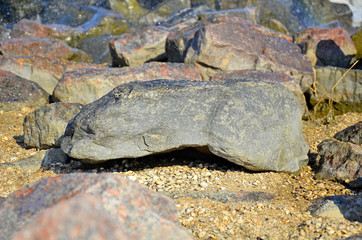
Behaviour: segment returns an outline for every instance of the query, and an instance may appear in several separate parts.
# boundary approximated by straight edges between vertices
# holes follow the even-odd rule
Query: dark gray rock
[[[3,239],[46,239],[50,235],[59,237],[70,236],[65,239],[89,239],[88,236],[98,236],[98,239],[132,239],[192,239],[190,233],[179,225],[176,207],[172,200],[165,196],[149,190],[140,185],[125,178],[111,174],[77,174],[58,175],[54,177],[44,178],[37,182],[25,186],[14,192],[1,202],[0,209],[0,219],[6,219],[6,221],[0,221],[0,234]]]
[[[320,115],[326,115],[330,111],[329,100],[333,100],[333,110],[336,114],[340,114],[348,112],[362,112],[362,70],[352,70],[346,75],[344,77],[334,89],[333,92],[331,91],[333,87],[346,72],[348,69],[332,67],[316,67],[315,70],[316,77],[315,82],[315,90],[308,90],[309,100],[310,105],[314,107],[316,112]],[[320,101],[319,106],[315,105]]]
[[[84,41],[78,48],[82,50],[88,54],[93,59],[93,63],[99,64],[100,63],[108,63],[109,67],[112,63],[112,58],[109,49],[109,43],[115,36],[111,34],[105,34],[90,38]]]
[[[260,83],[231,81],[227,82],[199,82],[158,80],[160,81],[137,82],[120,85],[100,99],[84,107],[82,111],[68,124],[61,147],[63,151],[71,157],[86,162],[95,163],[120,158],[133,158],[190,147],[200,147],[207,146],[211,152],[228,160],[252,170],[270,170],[292,172],[298,171],[307,158],[308,147],[302,135],[301,110],[294,96],[283,85]]]
[[[2,168],[6,168],[11,167],[20,169],[23,171],[28,171],[26,170],[32,171],[36,171],[40,169],[42,164],[43,158],[45,154],[45,151],[40,151],[34,155],[27,158],[20,159],[16,161],[7,163],[0,164],[1,169]]]
[[[355,221],[362,222],[362,194],[358,195],[354,195],[350,196],[346,195],[332,196],[325,197],[314,202],[310,208],[313,216],[320,217],[326,217],[333,218],[346,219],[350,221]]]
[[[336,140],[330,139],[326,139],[318,145],[318,155],[316,161],[317,171],[315,177],[318,179],[326,179],[339,181],[348,183],[353,181],[354,187],[362,187],[362,185],[358,185],[357,179],[362,178],[362,173],[361,169],[362,165],[362,147],[358,145],[346,142],[341,142]]]
[[[355,144],[362,145],[362,121],[359,122],[347,128],[340,131],[334,135],[334,138],[340,141],[353,143]]]
[[[70,160],[68,156],[59,148],[51,148],[45,152],[43,159],[42,157],[41,168],[48,169],[54,166],[58,165],[62,165],[67,164]]]
[[[168,33],[171,31],[167,28],[159,26],[151,26],[140,30],[138,30],[131,33],[127,33],[123,34],[116,38],[110,41],[110,50],[113,61],[113,66],[130,66],[132,67],[141,65],[147,62],[154,61],[165,61],[166,59],[165,46]]]
[[[32,81],[27,80],[12,73],[6,71],[0,70],[0,110],[4,111],[19,110],[25,107],[37,107],[48,103],[49,95],[36,83]]]
[[[93,102],[109,92],[118,85],[134,81],[147,81],[159,79],[178,80],[202,81],[199,70],[194,66],[181,63],[164,63],[152,62],[136,67],[109,68],[95,69],[91,69],[85,68],[65,73],[54,90],[54,97],[55,101],[68,102],[76,102],[86,104]]]
[[[38,108],[33,112],[29,114],[25,117],[23,126],[24,130],[24,144],[26,148],[34,148],[45,149],[53,147],[59,147],[62,140],[62,137],[68,122],[70,120],[82,109],[82,105],[77,103],[53,103],[42,106]]]
[[[200,68],[203,78],[208,79],[219,72],[227,70],[240,70],[249,69],[269,71],[287,74],[298,81],[304,93],[313,84],[313,71],[311,63],[306,56],[301,54],[299,47],[292,43],[279,37],[278,34],[270,30],[239,19],[238,21],[233,21],[209,24],[197,31],[186,54],[185,63],[194,64]]]

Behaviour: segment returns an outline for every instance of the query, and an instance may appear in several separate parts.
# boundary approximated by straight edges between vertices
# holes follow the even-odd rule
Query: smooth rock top
[[[252,170],[269,170],[293,172],[298,171],[307,158],[308,147],[302,135],[301,110],[294,96],[283,85],[275,84],[230,81],[221,83],[217,82],[198,82],[157,80],[146,82],[136,82],[121,85],[100,99],[84,107],[82,111],[68,124],[61,147],[63,151],[71,157],[87,162],[95,163],[120,158],[133,158],[190,147],[207,146],[211,152],[228,160]]]

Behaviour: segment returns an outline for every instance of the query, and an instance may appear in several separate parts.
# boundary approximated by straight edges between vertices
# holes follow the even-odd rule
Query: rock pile
[[[192,0],[168,0],[146,1],[106,0],[102,1],[76,0],[71,3],[64,1],[5,1],[0,8],[0,111],[9,111],[26,107],[37,108],[24,119],[24,146],[28,148],[52,149],[11,166],[22,165],[29,169],[56,163],[63,164],[70,160],[93,164],[106,161],[140,157],[187,148],[200,148],[253,171],[297,172],[307,161],[308,148],[302,134],[302,117],[306,118],[313,108],[323,114],[330,112],[327,105],[337,112],[362,111],[361,70],[353,70],[344,76],[355,59],[361,57],[360,32],[348,6],[325,0],[318,2],[306,0],[297,1],[287,0],[245,1],[223,0],[208,1]],[[10,219],[0,223],[0,234],[8,239],[38,239],[49,233],[58,236],[87,239],[90,235],[111,239],[190,239],[189,234],[178,225],[175,207],[168,199],[147,191],[138,185],[111,175],[88,175],[76,174],[48,179],[23,188],[0,203],[0,217]],[[360,187],[360,138],[360,122],[348,133],[338,133],[335,140],[326,140],[319,145],[318,176],[345,182],[351,186]],[[79,219],[68,218],[70,213],[77,213]],[[52,222],[48,228],[39,227],[46,222]],[[54,190],[60,181],[62,187],[60,191]],[[94,218],[107,224],[98,225]],[[26,161],[35,163],[27,166]]]

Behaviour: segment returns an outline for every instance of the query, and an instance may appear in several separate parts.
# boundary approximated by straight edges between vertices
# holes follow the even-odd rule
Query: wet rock
[[[12,35],[13,38],[19,38],[29,36],[35,36],[41,38],[56,38],[61,40],[73,47],[78,47],[81,43],[87,39],[104,34],[112,34],[117,35],[123,33],[127,28],[127,24],[123,16],[123,15],[104,9],[92,8],[95,12],[95,13],[92,19],[82,25],[76,27],[72,27],[68,25],[54,24],[42,24],[36,21],[29,20],[25,19],[15,24],[13,28]]]
[[[354,144],[362,145],[362,121],[360,121],[360,122],[345,129],[340,131],[334,135],[334,138],[340,141],[353,143]]]
[[[41,151],[31,156],[30,157],[17,160],[12,162],[0,164],[0,168],[6,168],[11,167],[20,169],[23,171],[35,171],[39,170],[42,164],[43,159],[45,154],[45,151]]]
[[[68,124],[61,146],[62,150],[71,157],[86,162],[95,163],[120,158],[133,158],[190,147],[207,147],[212,153],[251,170],[270,170],[292,172],[298,171],[305,162],[308,149],[302,134],[301,111],[295,97],[284,86],[277,84],[232,81],[226,82],[207,82],[173,81],[160,80],[145,82],[136,82],[120,85],[100,99],[84,107],[82,111]]]
[[[256,7],[259,20],[259,24],[272,29],[272,21],[273,19],[277,20],[284,25],[291,34],[295,34],[308,28],[309,27],[322,25],[334,20],[339,20],[341,23],[344,29],[353,32],[352,21],[352,13],[349,7],[345,5],[332,3],[328,0],[315,1],[311,0],[302,0],[298,1],[290,0],[259,0],[249,1],[227,0],[219,0],[220,10],[250,7]]]
[[[333,87],[347,71],[347,69],[332,67],[315,67],[315,87],[314,91],[308,90],[308,100],[310,104],[314,108],[318,115],[326,115],[330,110],[329,100],[333,100],[333,111],[338,114],[349,112],[362,112],[362,70],[352,70],[346,75],[343,78],[335,88],[331,91]],[[317,107],[316,105],[320,101]]]
[[[311,86],[313,79],[313,71],[312,66],[307,57],[301,54],[299,48],[292,43],[281,38],[274,36],[280,33],[274,33],[268,29],[239,20],[239,22],[222,23],[210,24],[203,27],[196,33],[186,54],[185,63],[194,64],[200,68],[203,78],[208,79],[212,76],[221,71],[230,70],[241,70],[248,69],[261,70],[284,73],[296,79],[300,84],[303,92],[307,90]]]
[[[22,37],[24,38],[19,38],[7,40],[0,43],[0,52],[2,55],[15,56],[37,56],[53,58],[57,58],[67,60],[86,62],[91,62],[92,60],[87,54],[80,50],[70,47],[62,41],[57,39],[50,39],[34,37]]]
[[[77,103],[55,103],[42,106],[38,108],[33,112],[29,114],[25,117],[23,126],[24,130],[24,144],[26,148],[34,148],[45,149],[53,147],[59,147],[62,140],[62,137],[68,122],[70,120],[82,109],[82,105]]]
[[[333,139],[327,139],[322,142],[318,145],[318,155],[316,160],[317,171],[315,176],[317,179],[329,179],[330,180],[340,181],[348,184],[349,182],[353,182],[354,187],[362,187],[360,184],[359,186],[356,186],[356,183],[358,185],[358,182],[353,182],[353,181],[358,180],[359,178],[362,178],[361,166],[362,167],[362,147],[358,145],[346,142],[341,142]]]
[[[61,78],[64,72],[73,70],[81,68],[99,68],[102,66],[93,64],[81,63],[53,58],[48,58],[36,56],[23,57],[19,57],[3,56],[0,55],[0,69],[2,70],[11,72],[19,76],[24,78],[35,82],[49,94],[51,95],[60,78]]]
[[[314,67],[315,65],[324,66],[335,66],[339,67],[348,68],[351,62],[352,58],[354,58],[357,52],[357,50],[354,44],[347,31],[341,28],[335,29],[313,28],[308,28],[308,29],[296,35],[295,36],[295,43],[299,45],[302,49],[302,52],[308,56]]]
[[[112,63],[112,59],[109,48],[109,43],[113,38],[114,40],[115,36],[111,34],[104,34],[94,37],[90,38],[84,41],[79,47],[79,49],[80,49],[87,53],[93,59],[93,63],[99,64],[102,63],[107,63],[110,67]]]
[[[299,102],[302,112],[307,116],[308,111],[305,98],[300,86],[298,82],[293,78],[287,75],[279,73],[262,71],[254,70],[237,70],[233,71],[226,71],[219,74],[214,75],[211,79],[211,81],[219,81],[238,80],[243,81],[262,82],[275,83],[284,85],[287,89],[291,91]]]
[[[256,8],[254,7],[248,7],[250,8],[236,9],[227,10],[219,11],[208,11],[201,13],[198,15],[200,19],[204,19],[209,17],[212,16],[216,17],[221,16],[228,16],[239,17],[244,19],[254,24],[257,24],[257,15]]]
[[[200,81],[202,80],[198,69],[194,66],[181,63],[155,63],[157,62],[145,64],[137,67],[109,68],[97,69],[81,69],[71,72],[66,72],[60,81],[54,91],[54,98],[56,101],[67,102],[76,102],[84,104],[90,103],[96,100],[106,94],[118,85],[134,81],[147,81],[159,79],[178,80]]]
[[[133,33],[126,33],[121,35],[110,42],[110,50],[112,57],[113,61],[113,66],[130,66],[132,67],[141,65],[147,62],[154,61],[165,61],[166,59],[165,46],[166,40],[170,30],[164,27],[158,26],[151,26],[144,29],[132,32]]]
[[[72,239],[88,239],[88,236],[98,236],[105,239],[124,239],[165,239],[192,239],[190,233],[178,225],[177,209],[170,198],[151,191],[134,182],[113,174],[68,174],[42,179],[35,183],[29,184],[14,192],[0,204],[0,218],[8,221],[0,221],[0,235],[6,239],[22,239],[37,239],[46,237],[49,232],[53,236],[68,236]]]
[[[18,76],[10,72],[0,70],[0,110],[4,111],[19,110],[25,107],[35,107],[43,105],[47,103],[49,99],[49,95],[36,83],[25,79]]]
[[[144,26],[156,24],[156,23],[164,20],[164,18],[176,11],[180,9],[187,8],[191,8],[191,1],[189,0],[165,0],[157,5],[156,7],[146,14],[142,16],[138,19],[138,25]]]
[[[144,9],[139,3],[139,1],[135,0],[108,0],[110,8],[114,11],[122,13],[126,18],[128,22],[132,23],[133,24],[137,23],[138,19],[149,12],[148,9]]]
[[[350,221],[357,221],[362,222],[362,195],[356,195],[352,196],[344,195],[337,196],[331,196],[325,197],[316,201],[311,207],[311,212],[313,216],[320,217],[325,217],[341,219],[346,219]]]

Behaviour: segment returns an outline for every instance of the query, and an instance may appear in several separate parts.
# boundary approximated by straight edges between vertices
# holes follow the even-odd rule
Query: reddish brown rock
[[[49,99],[49,95],[36,83],[25,79],[18,76],[10,72],[0,70],[0,110],[5,111],[17,110],[21,109],[25,107],[35,107],[43,105],[47,103]]]
[[[52,39],[33,37],[22,37],[24,38],[19,38],[7,40],[0,43],[0,52],[2,55],[17,56],[37,56],[53,58],[57,58],[67,60],[85,62],[91,62],[92,60],[87,54],[80,50],[70,47],[62,41],[57,39]]]
[[[304,95],[298,82],[293,78],[287,75],[279,73],[262,71],[254,70],[243,70],[227,71],[214,75],[211,79],[211,81],[220,81],[237,80],[241,80],[257,82],[267,82],[281,84],[283,85],[291,91],[299,102],[301,108],[305,116],[308,112],[306,101]]]
[[[52,95],[53,91],[59,80],[66,71],[72,71],[76,69],[83,68],[100,68],[105,66],[86,63],[76,62],[54,58],[49,58],[36,56],[22,57],[0,56],[0,70],[8,71],[26,79],[33,81],[39,84],[48,94]]]
[[[79,69],[75,71],[65,73],[54,90],[54,96],[57,101],[66,102],[76,102],[84,104],[87,104],[96,100],[106,94],[118,85],[134,81],[147,81],[159,79],[178,80],[201,81],[202,79],[198,69],[194,66],[181,63],[149,63],[141,66],[135,67],[92,69]]]
[[[357,53],[357,49],[347,31],[341,28],[332,29],[318,28],[309,28],[304,31],[300,33],[295,36],[295,43],[300,45],[304,54],[306,54],[310,59],[313,65],[327,66],[348,67],[352,59]]]
[[[152,26],[139,30],[130,33],[126,33],[121,35],[115,39],[110,41],[110,49],[113,60],[113,66],[137,66],[141,65],[146,62],[155,61],[161,61],[166,60],[165,45],[167,37],[170,31],[169,29],[164,27],[158,26]]]
[[[44,178],[37,182],[25,186],[9,195],[0,205],[0,219],[6,219],[6,221],[0,221],[0,235],[5,239],[13,238],[30,236],[34,239],[47,239],[51,236],[70,236],[70,239],[90,239],[85,236],[100,236],[96,239],[121,239],[116,237],[122,236],[128,239],[193,239],[188,231],[179,226],[178,221],[177,209],[172,200],[165,196],[151,191],[132,181],[113,174],[83,174],[77,173]]]
[[[246,24],[246,22],[243,18],[234,16],[226,16],[221,14],[219,15],[212,15],[206,18],[195,23],[183,25],[178,25],[178,29],[174,29],[168,36],[166,44],[166,50],[168,58],[168,61],[175,62],[184,62],[187,50],[190,46],[196,32],[206,25],[218,23],[225,23],[238,22]],[[291,42],[293,41],[292,37],[263,27],[258,25],[248,23],[249,27],[253,28],[253,31],[259,32],[260,34],[264,34],[270,36],[279,37],[287,40]]]
[[[185,63],[194,64],[200,68],[203,78],[208,79],[212,76],[221,71],[230,70],[240,70],[249,69],[269,71],[287,74],[295,79],[301,86],[303,92],[307,90],[311,85],[313,81],[313,71],[312,66],[307,57],[301,54],[299,47],[288,41],[276,36],[272,30],[256,25],[254,25],[244,20],[239,20],[238,22],[234,21],[209,24],[201,28],[195,35],[185,57]]]

